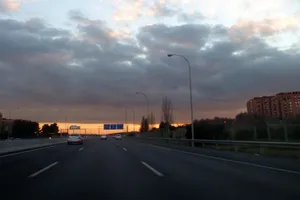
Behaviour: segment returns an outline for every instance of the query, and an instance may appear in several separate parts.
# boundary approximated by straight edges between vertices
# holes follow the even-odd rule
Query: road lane
[[[140,143],[135,140],[125,139],[119,145],[128,149],[128,153],[137,159],[142,159],[153,167],[161,172],[167,178],[172,182],[181,183],[186,183],[184,188],[188,197],[192,198],[195,194],[201,196],[205,199],[227,198],[236,199],[300,199],[300,193],[299,189],[300,181],[300,175],[283,172],[252,166],[229,162],[191,155],[173,151],[167,148],[155,148],[143,143]]]
[[[66,143],[61,145],[57,145],[49,148],[38,149],[40,150],[29,151],[25,153],[17,154],[9,155],[11,156],[0,157],[0,180],[6,180],[4,181],[0,181],[0,188],[7,188],[10,192],[14,192],[13,188],[17,187],[18,184],[24,180],[26,180],[29,175],[34,173],[41,169],[58,160],[62,160],[68,159],[72,156],[75,156],[74,152],[77,152],[79,146],[68,146]]]
[[[118,140],[111,138],[104,140],[95,138],[85,141],[84,146],[69,146],[65,145],[51,149],[25,154],[17,159],[19,164],[26,161],[26,157],[30,160],[29,169],[21,165],[14,166],[14,162],[7,163],[13,170],[1,167],[11,180],[9,185],[1,180],[1,189],[7,192],[8,199],[52,199],[125,199],[194,199],[215,199],[219,198],[238,199],[300,199],[299,191],[300,177],[288,173],[280,172],[211,159],[175,152],[168,149],[156,148],[130,139]],[[43,171],[33,178],[27,177],[39,170]],[[39,160],[43,160],[39,167],[31,166]],[[24,171],[17,176],[9,173],[17,172],[17,169]],[[46,155],[51,152],[50,160]],[[84,147],[82,151],[78,150]]]
[[[159,177],[142,164],[141,161],[136,159],[122,149],[114,139],[104,140],[96,140],[85,141],[84,150],[76,153],[69,159],[61,159],[56,166],[42,173],[33,179],[28,179],[21,189],[20,187],[17,192],[12,195],[10,199],[19,199],[25,196],[28,199],[68,199],[126,199],[160,199],[177,198],[184,199],[185,195],[185,191],[180,191],[174,192],[174,188],[178,186],[178,184],[173,183],[163,177]]]

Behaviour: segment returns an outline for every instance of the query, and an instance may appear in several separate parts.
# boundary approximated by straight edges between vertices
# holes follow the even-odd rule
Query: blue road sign
[[[111,129],[111,125],[109,124],[104,124],[104,130],[110,130]]]
[[[117,129],[117,125],[115,124],[111,124],[110,127],[110,129],[114,130]]]
[[[119,129],[123,130],[124,129],[124,125],[122,124],[117,124],[117,129]]]
[[[120,130],[123,130],[124,128],[124,124],[104,124],[104,130],[118,130],[116,129]]]

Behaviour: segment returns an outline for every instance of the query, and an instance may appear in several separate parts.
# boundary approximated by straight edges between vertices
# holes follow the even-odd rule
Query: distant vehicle
[[[73,144],[83,144],[83,138],[79,135],[81,134],[72,134],[68,136],[67,143],[68,145]]]
[[[101,140],[107,140],[108,136],[107,138],[107,135],[101,135]]]
[[[118,135],[115,135],[115,139],[120,140],[122,139],[122,136],[120,134],[116,134]]]

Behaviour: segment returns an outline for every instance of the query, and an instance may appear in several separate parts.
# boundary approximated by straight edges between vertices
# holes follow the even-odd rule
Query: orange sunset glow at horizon
[[[137,131],[139,131],[140,127],[140,124],[124,124],[124,129],[122,130],[104,130],[104,124],[115,124],[113,123],[75,123],[69,122],[65,123],[61,122],[56,122],[58,126],[60,131],[65,131],[63,130],[69,129],[70,131],[70,126],[73,125],[75,125],[80,126],[80,130],[77,130],[77,132],[84,134],[86,130],[86,133],[95,134],[112,134],[118,132],[126,132],[126,125],[128,128],[128,132]],[[51,124],[54,122],[39,122],[41,128],[44,124]],[[185,124],[173,124],[173,126],[178,126],[183,125]],[[154,127],[157,128],[159,127],[159,124],[155,124]]]

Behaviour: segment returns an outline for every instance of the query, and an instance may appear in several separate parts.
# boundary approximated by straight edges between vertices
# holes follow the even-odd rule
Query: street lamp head
[[[174,55],[172,54],[167,54],[168,57],[172,57]]]

